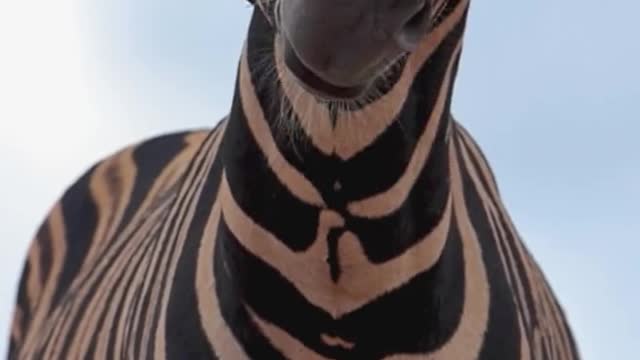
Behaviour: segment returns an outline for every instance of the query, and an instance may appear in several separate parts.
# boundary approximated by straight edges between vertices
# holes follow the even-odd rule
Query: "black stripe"
[[[132,330],[134,327],[134,316],[136,315],[141,302],[143,286],[143,283],[140,283],[135,286],[133,301],[129,309],[127,309],[126,324],[124,333],[124,337],[122,340],[121,358],[126,358],[130,348],[132,347],[131,343],[135,341],[135,340],[133,335],[130,335]],[[155,252],[158,242],[154,242],[151,252]],[[146,278],[149,267],[147,267],[147,271],[145,271],[145,277],[142,279]],[[111,349],[112,352],[115,349]]]
[[[220,155],[225,161],[224,165],[231,192],[238,204],[254,221],[274,234],[295,252],[307,249],[315,239],[319,213],[319,209],[314,206],[308,205],[295,198],[278,180],[250,134],[247,124],[247,120],[241,109],[239,95],[234,98],[233,120],[229,122],[227,131],[220,148]],[[295,221],[292,221],[291,214],[295,214]]]
[[[491,230],[488,217],[484,209],[482,201],[466,168],[460,152],[458,152],[457,156],[460,167],[467,210],[482,250],[482,258],[487,274],[490,296],[488,325],[479,359],[507,359],[518,358],[520,351],[520,334],[516,309],[511,290],[507,282],[505,274]]]
[[[492,192],[493,187],[481,169],[482,169],[480,161],[484,164],[488,171],[489,176],[493,175],[488,163],[478,148],[475,148],[478,152],[481,158],[477,158],[473,151],[474,146],[468,142],[473,140],[466,138],[468,137],[462,134],[459,126],[456,126],[453,135],[457,143],[458,147],[468,155],[467,157],[473,166],[475,168],[482,185],[486,190],[488,196],[493,203],[497,204],[500,199],[497,199]],[[491,179],[495,185],[495,179]]]
[[[36,240],[39,244],[40,248],[40,278],[42,282],[41,285],[44,287],[46,283],[47,283],[53,279],[50,279],[52,269],[53,251],[54,251],[52,242],[50,225],[47,220],[40,228],[36,236]],[[59,259],[57,260],[61,261],[64,259]],[[38,303],[42,300],[38,299]]]
[[[9,341],[9,343],[7,355],[7,360],[13,360],[17,359],[18,353],[18,344],[15,338],[11,337]]]
[[[71,298],[67,297],[61,299],[61,303],[58,305],[58,309],[59,313],[57,318],[58,322],[46,324],[51,326],[48,332],[41,335],[46,338],[42,341],[38,341],[41,345],[40,347],[36,347],[33,358],[38,359],[43,358],[44,350],[51,344],[58,342],[58,339],[61,337],[69,336],[61,331],[56,333],[54,337],[54,331],[60,328],[68,317],[72,309],[72,304],[73,302]]]
[[[530,285],[520,261],[518,253],[513,253],[513,246],[511,246],[508,236],[509,230],[505,228],[506,237],[502,237],[498,234],[496,240],[497,246],[501,248],[505,258],[504,271],[510,275],[514,282],[512,289],[514,300],[518,306],[518,312],[526,312],[531,315],[531,321],[535,322],[535,310],[533,306],[533,300],[531,297],[531,290],[529,286]],[[532,333],[532,329],[529,325],[531,324],[524,323],[525,319],[523,316],[523,324],[526,336],[531,339]],[[490,214],[489,215],[496,225],[496,227],[503,226],[502,225],[496,215]],[[518,295],[517,281],[522,285],[522,300]],[[512,251],[513,259],[508,255],[508,251]]]
[[[51,308],[55,308],[66,294],[69,286],[74,279],[80,268],[91,245],[92,238],[95,231],[98,219],[97,207],[90,195],[89,183],[97,164],[90,169],[81,178],[66,191],[61,200],[61,204],[66,234],[66,250],[63,267],[54,294]]]
[[[165,338],[167,359],[218,359],[209,343],[200,320],[200,316],[208,316],[208,314],[199,314],[197,295],[195,287],[198,253],[205,227],[219,187],[222,171],[222,161],[219,155],[216,155],[216,159],[207,171],[205,180],[200,197],[191,201],[198,201],[188,232],[187,237],[178,260],[176,271],[173,278],[167,286],[171,287],[166,316],[166,329]]]
[[[341,227],[342,228],[336,228],[330,229],[329,233],[327,237],[328,245],[328,257],[327,261],[329,264],[331,277],[334,282],[337,282],[341,274],[341,268],[338,255],[338,243],[339,237],[345,233],[345,228]]]
[[[19,319],[14,316],[14,320],[20,320],[17,324],[13,322],[12,326],[18,326],[21,330],[23,334],[23,338],[27,334],[31,324],[30,323],[32,315],[31,311],[30,304],[28,297],[27,280],[30,274],[31,270],[31,266],[29,262],[25,262],[23,267],[22,274],[22,280],[19,282],[17,295],[16,300],[14,307],[18,309],[22,312],[22,318]]]
[[[506,214],[499,212],[497,215],[497,225],[502,226],[505,230],[506,236],[503,243],[505,244],[514,256],[514,275],[517,276],[522,284],[526,307],[522,309],[531,315],[532,324],[529,326],[537,326],[538,321],[534,298],[532,292],[532,286],[531,281],[535,281],[527,276],[524,263],[527,259],[523,258],[523,256],[529,256],[526,252],[521,255],[516,246],[516,242],[520,242],[519,236],[511,231],[505,218]],[[520,245],[524,248],[524,244]]]
[[[279,298],[285,298],[288,294],[269,281],[274,275],[274,271],[267,271],[260,277],[253,277],[255,268],[253,264],[258,260],[252,257],[239,257],[242,253],[246,254],[228,228],[223,218],[219,225],[217,233],[213,271],[216,281],[216,291],[222,316],[236,338],[240,342],[251,359],[285,359],[268,341],[257,329],[250,319],[244,306],[245,302],[252,306],[260,314],[261,307],[273,304],[275,294]],[[286,303],[278,301],[280,311],[287,311],[289,315],[289,320],[295,320],[298,313]],[[261,298],[257,302],[249,295],[259,293]],[[297,336],[306,333],[303,329]]]

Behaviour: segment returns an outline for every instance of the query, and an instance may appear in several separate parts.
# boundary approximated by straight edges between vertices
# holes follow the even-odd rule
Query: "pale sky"
[[[507,207],[527,244],[540,263],[569,316],[585,360],[637,359],[635,347],[640,336],[640,256],[640,161],[638,157],[640,122],[640,42],[637,21],[640,3],[632,0],[619,0],[612,6],[599,0],[578,0],[523,2],[507,0],[473,1],[453,107],[456,117],[474,134],[493,166]],[[37,225],[60,193],[92,163],[132,142],[174,130],[213,126],[229,109],[238,57],[250,12],[244,0],[55,0],[26,0],[0,4],[0,165],[0,352],[5,355],[12,306],[25,252]]]

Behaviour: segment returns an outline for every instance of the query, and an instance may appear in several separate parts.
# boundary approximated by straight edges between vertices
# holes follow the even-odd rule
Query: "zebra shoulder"
[[[13,358],[35,330],[42,325],[68,292],[70,285],[83,268],[90,267],[92,262],[126,224],[141,216],[163,198],[164,194],[170,193],[210,130],[194,130],[161,135],[131,144],[97,161],[67,187],[45,216],[30,243],[19,282],[10,335],[9,358]]]

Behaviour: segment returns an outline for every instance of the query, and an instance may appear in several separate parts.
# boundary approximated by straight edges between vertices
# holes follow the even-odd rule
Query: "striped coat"
[[[520,238],[501,199],[496,179],[476,142],[452,116],[450,106],[468,8],[468,0],[451,1],[428,39],[391,69],[378,92],[356,104],[321,102],[296,83],[282,61],[282,40],[270,22],[269,11],[255,10],[241,58],[231,112],[214,129],[170,134],[132,145],[97,163],[77,180],[52,208],[31,245],[20,284],[11,335],[9,359],[557,359],[578,359],[578,353],[563,311],[542,272]]]

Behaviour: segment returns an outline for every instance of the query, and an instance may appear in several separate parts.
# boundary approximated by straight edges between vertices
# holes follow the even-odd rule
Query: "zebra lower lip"
[[[284,61],[287,67],[304,89],[323,99],[330,100],[345,100],[357,98],[363,94],[367,86],[359,86],[345,87],[334,85],[323,79],[304,64],[297,55],[290,44],[285,40],[284,51]]]

